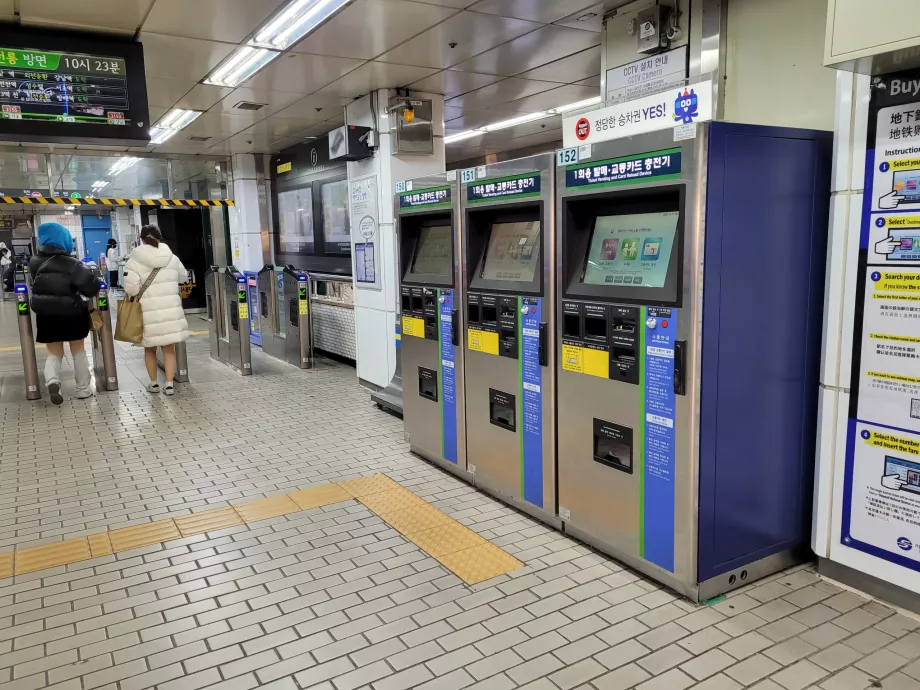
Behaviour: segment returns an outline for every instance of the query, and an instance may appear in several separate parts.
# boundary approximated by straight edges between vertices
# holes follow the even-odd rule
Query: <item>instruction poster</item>
[[[845,545],[916,571],[920,571],[920,69],[874,78],[869,116],[865,188],[866,192],[861,229],[853,351],[853,389],[849,413],[841,541]]]
[[[349,193],[350,216],[354,224],[355,231],[351,233],[352,254],[355,264],[354,273],[357,289],[381,289],[379,273],[377,269],[378,255],[380,245],[376,174],[348,181]]]

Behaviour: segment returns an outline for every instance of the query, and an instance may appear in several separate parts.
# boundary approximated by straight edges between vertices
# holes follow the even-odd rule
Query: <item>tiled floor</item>
[[[895,690],[920,689],[919,622],[820,580],[805,566],[755,584],[710,607],[697,607],[559,534],[504,506],[407,453],[400,421],[376,409],[348,367],[330,364],[306,373],[254,357],[257,374],[244,379],[207,360],[205,338],[189,343],[192,381],[175,398],[151,397],[132,384],[89,401],[66,401],[62,407],[22,401],[17,352],[0,352],[0,421],[0,552],[196,513],[365,474],[384,473],[523,562],[525,567],[470,587],[362,504],[351,500],[0,580],[0,690],[33,690],[49,686],[66,690],[194,690],[198,688],[297,690],[481,689],[579,690],[730,690],[746,686],[763,690],[854,690],[873,687]],[[122,381],[143,381],[139,352],[119,347]],[[0,346],[18,342],[4,304],[0,316]]]

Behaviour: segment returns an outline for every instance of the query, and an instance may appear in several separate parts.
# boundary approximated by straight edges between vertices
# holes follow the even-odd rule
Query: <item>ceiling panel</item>
[[[601,83],[601,78],[599,74],[596,76],[585,79],[576,82],[577,85],[581,85],[590,86],[599,90]]]
[[[15,18],[14,9],[14,0],[0,0],[0,21],[11,21]]]
[[[80,3],[78,8],[72,0],[20,0],[20,15],[24,25],[52,25],[69,28],[88,28],[132,35],[140,25],[155,0],[94,0]]]
[[[234,90],[214,106],[212,110],[238,114],[251,113],[258,115],[258,119],[263,119],[269,114],[292,104],[301,98],[302,94],[275,91],[264,89],[241,87]],[[258,111],[245,111],[235,107],[241,102],[262,104],[266,106]]]
[[[605,13],[604,3],[600,3],[590,7],[581,9],[555,22],[555,24],[583,30],[592,31],[600,33],[603,29],[603,17]]]
[[[546,26],[508,42],[456,65],[456,68],[465,71],[512,76],[598,45],[600,41],[600,34],[557,26]]]
[[[555,129],[548,129],[544,132],[523,136],[503,141],[497,141],[491,145],[487,144],[484,146],[486,153],[493,153],[553,142],[562,140],[562,133],[561,128]]]
[[[451,107],[460,108],[467,112],[492,107],[544,91],[558,87],[558,83],[542,81],[512,78],[503,80],[449,100],[444,105]]]
[[[342,109],[351,99],[343,98],[333,95],[314,94],[298,101],[284,108],[269,113],[271,117],[300,119],[310,122],[322,121],[341,113]]]
[[[299,134],[307,129],[302,121],[295,120],[291,119],[269,118],[258,123],[242,131],[243,135],[249,134],[254,136],[268,139],[273,142]]]
[[[302,95],[314,92],[360,66],[365,61],[346,58],[288,53],[275,60],[243,84],[247,87],[282,92],[290,92]]]
[[[233,88],[221,87],[198,83],[183,97],[175,103],[175,107],[196,110],[204,111],[209,109],[224,97],[233,92]]]
[[[143,31],[148,32],[234,43],[239,43],[279,7],[283,0],[157,0],[143,26]]]
[[[522,78],[544,80],[565,83],[575,83],[586,78],[597,78],[599,83],[601,52],[600,46],[596,46],[570,56],[554,61],[518,75]]]
[[[341,126],[345,124],[344,119],[344,115],[340,115],[322,123],[314,125],[301,132],[298,136],[309,137],[318,137],[327,133],[333,129]]]
[[[409,85],[413,90],[437,94],[442,94],[448,99],[488,85],[500,80],[500,76],[453,70],[445,70]]]
[[[171,107],[195,86],[195,81],[189,80],[180,80],[148,78],[147,83],[148,104],[151,106],[157,106],[167,108]]]
[[[365,95],[374,89],[404,87],[434,73],[435,69],[431,68],[392,64],[371,61],[319,91],[317,95],[335,95],[351,98]]]
[[[264,115],[257,112],[234,114],[211,111],[200,116],[181,132],[181,136],[209,136],[217,138],[226,138],[247,128],[264,119]]]
[[[272,152],[272,146],[274,142],[267,137],[259,135],[243,134],[239,134],[231,137],[224,142],[231,154],[248,153]]]
[[[227,56],[234,49],[235,45],[195,39],[183,38],[145,32],[139,37],[144,46],[146,73],[148,77],[159,78],[169,78],[179,75],[197,81],[203,78]]]
[[[464,9],[474,4],[478,0],[424,0],[424,3],[457,9]]]
[[[506,17],[511,17],[544,23],[550,23],[568,16],[574,12],[588,7],[592,4],[592,0],[482,0],[468,8],[471,10]]]
[[[539,28],[539,24],[531,22],[464,11],[457,14],[449,19],[381,56],[380,61],[433,67],[441,69],[452,66],[519,36]],[[450,43],[456,43],[452,49]]]
[[[486,109],[466,109],[461,117],[450,120],[447,124],[448,132],[455,132],[480,127],[528,113],[534,113],[597,96],[597,90],[590,87],[584,87],[565,85],[554,89],[499,105]]]
[[[456,13],[457,9],[401,0],[359,0],[348,7],[293,48],[295,52],[368,59],[376,57]]]

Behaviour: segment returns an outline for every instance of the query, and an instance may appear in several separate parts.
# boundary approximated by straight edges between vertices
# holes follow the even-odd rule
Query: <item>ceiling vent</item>
[[[242,101],[232,106],[236,109],[251,111],[257,111],[263,108],[266,104],[257,103],[251,102]]]
[[[191,136],[187,138],[189,141],[200,142],[204,142],[208,140],[213,137],[207,136]]]

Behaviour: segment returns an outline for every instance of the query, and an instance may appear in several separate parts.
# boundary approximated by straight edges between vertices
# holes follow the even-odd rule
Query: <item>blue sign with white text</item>
[[[644,558],[670,572],[674,572],[675,514],[675,419],[674,358],[678,309],[649,307],[644,312],[644,400],[643,418],[644,430],[644,532]]]
[[[455,372],[455,361],[453,341],[453,312],[454,306],[453,291],[449,289],[440,289],[439,295],[440,341],[441,375],[441,406],[443,435],[442,436],[442,457],[452,463],[457,464],[458,460],[457,443],[457,410]]]
[[[519,302],[521,314],[521,354],[520,358],[521,374],[522,420],[522,494],[524,499],[530,503],[543,508],[543,450],[542,427],[542,368],[540,364],[540,326],[542,318],[542,299],[534,297],[522,297]]]

